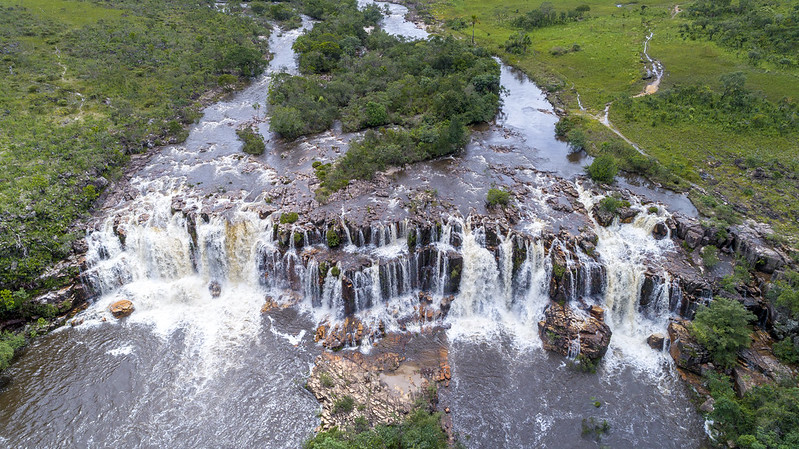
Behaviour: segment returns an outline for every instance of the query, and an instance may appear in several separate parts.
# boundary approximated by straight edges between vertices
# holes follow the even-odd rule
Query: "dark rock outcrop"
[[[606,353],[611,337],[611,331],[608,325],[604,323],[604,311],[596,306],[592,306],[589,317],[582,317],[575,313],[569,306],[551,302],[545,312],[545,320],[538,322],[539,332],[545,349],[556,352],[565,356],[575,356],[580,355],[592,361],[597,361]]]

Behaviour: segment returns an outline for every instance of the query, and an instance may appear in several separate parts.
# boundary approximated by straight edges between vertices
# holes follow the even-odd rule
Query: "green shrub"
[[[290,212],[286,213],[282,213],[279,220],[280,224],[290,224],[294,223],[298,221],[299,217],[298,213],[294,212]]]
[[[790,270],[784,273],[784,279],[775,282],[767,296],[772,302],[779,306],[788,308],[794,317],[799,317],[799,272]]]
[[[346,395],[341,398],[335,400],[334,404],[333,413],[335,414],[344,413],[348,413],[352,411],[354,407],[354,399],[350,396]]]
[[[505,51],[509,53],[516,54],[526,54],[528,50],[532,43],[529,35],[520,31],[510,35],[508,39],[504,44]]]
[[[248,127],[237,129],[236,134],[242,140],[244,144],[242,149],[245,153],[253,155],[262,155],[265,150],[265,144],[262,136],[258,133]]]
[[[293,139],[303,134],[304,128],[303,119],[299,110],[295,108],[291,107],[276,106],[271,110],[270,130],[288,139]]]
[[[218,77],[217,82],[218,85],[223,88],[227,91],[231,91],[235,85],[238,81],[238,77],[234,75],[228,74],[223,74]]]
[[[333,248],[340,246],[340,237],[338,233],[335,229],[331,227],[326,234],[327,243],[328,247]]]
[[[630,207],[630,203],[617,197],[612,195],[609,195],[599,201],[598,206],[603,210],[610,213],[616,214],[619,208]]]
[[[388,122],[388,113],[384,104],[371,101],[366,104],[365,111],[365,127],[374,127],[384,125]]]
[[[330,270],[330,272],[331,276],[336,277],[338,277],[340,274],[340,268],[337,266],[333,266]]]
[[[568,132],[566,138],[572,150],[577,151],[585,149],[588,141],[588,137],[582,129],[578,128],[574,128]]]
[[[9,332],[3,332],[0,336],[0,371],[2,371],[8,367],[12,358],[13,358],[15,351],[25,345],[25,340],[24,336],[17,334],[13,334]]]
[[[603,154],[594,159],[594,160],[590,165],[586,167],[586,171],[593,180],[604,183],[609,183],[613,182],[618,171],[618,166],[614,157],[609,155]]]
[[[603,435],[610,431],[610,424],[605,420],[600,421],[593,417],[588,418],[590,419],[582,419],[582,428],[581,435],[584,437],[591,437],[597,441],[600,441]]]
[[[702,250],[702,258],[704,266],[709,269],[712,269],[717,266],[720,261],[718,257],[718,248],[713,245],[707,245]]]
[[[335,385],[335,383],[332,377],[328,374],[324,372],[321,372],[319,378],[320,376],[320,381],[323,387],[328,388],[329,388]]]
[[[699,308],[691,326],[691,332],[698,342],[708,349],[714,362],[719,366],[730,367],[736,362],[738,350],[750,346],[750,330],[749,323],[757,318],[746,310],[743,305],[734,300],[719,297],[712,301],[708,307],[703,306]]]
[[[655,214],[659,213],[659,207],[657,206],[649,206],[647,210],[649,214]]]
[[[507,206],[510,201],[510,192],[503,189],[491,187],[488,191],[486,199],[486,204],[490,207],[495,207],[499,205],[503,206]]]

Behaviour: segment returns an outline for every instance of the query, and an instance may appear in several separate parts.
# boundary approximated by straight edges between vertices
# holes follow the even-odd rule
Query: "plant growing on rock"
[[[354,400],[350,395],[346,395],[341,398],[335,400],[334,405],[333,412],[337,414],[340,413],[349,413],[353,410],[354,406]]]
[[[601,209],[614,215],[620,208],[630,207],[630,203],[615,196],[609,195],[601,200],[598,204]]]
[[[743,305],[734,300],[718,297],[708,306],[702,306],[697,312],[691,327],[691,332],[698,342],[708,349],[715,363],[721,366],[730,367],[736,362],[738,350],[750,346],[750,332],[749,323],[757,318],[746,310]]]
[[[335,229],[331,227],[326,233],[327,244],[329,248],[334,248],[340,246],[340,237],[338,233]]]
[[[262,155],[265,150],[265,144],[262,136],[249,127],[244,127],[236,131],[237,136],[244,142],[243,148],[242,149],[245,153],[253,155]]]
[[[709,269],[712,269],[716,267],[720,261],[718,257],[718,248],[713,245],[707,245],[702,250],[702,258],[704,266]]]
[[[499,205],[504,206],[508,206],[510,199],[510,192],[503,189],[493,187],[488,190],[486,199],[486,203],[488,207],[495,207]]]
[[[297,212],[290,212],[288,213],[282,213],[279,220],[281,225],[282,224],[290,224],[295,223],[298,219],[299,217]]]

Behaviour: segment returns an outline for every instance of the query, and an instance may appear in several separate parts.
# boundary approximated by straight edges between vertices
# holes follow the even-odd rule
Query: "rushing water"
[[[110,208],[88,237],[86,281],[100,296],[79,318],[84,324],[62,329],[35,341],[7,372],[12,381],[0,393],[0,445],[11,447],[240,447],[297,448],[318,423],[316,401],[301,387],[319,348],[310,337],[317,322],[341,319],[347,306],[367,322],[385,321],[390,329],[399,329],[413,308],[417,291],[431,292],[435,307],[451,292],[458,276],[460,287],[447,320],[453,384],[441,390],[442,400],[451,407],[454,426],[468,447],[591,447],[598,444],[579,435],[583,418],[608,419],[612,430],[601,442],[612,447],[693,447],[701,440],[701,425],[666,356],[647,347],[643,340],[652,332],[663,331],[668,314],[669,294],[660,295],[642,311],[639,307],[643,267],[670,255],[671,240],[654,241],[649,232],[669,213],[643,214],[634,223],[603,228],[589,220],[580,223],[599,233],[598,261],[576,249],[566,267],[574,274],[573,299],[605,305],[612,332],[611,347],[597,374],[576,373],[562,358],[542,351],[536,327],[547,301],[552,265],[539,229],[553,224],[541,190],[552,183],[529,166],[572,179],[589,159],[553,137],[557,118],[542,92],[522,74],[503,65],[504,106],[496,124],[476,132],[464,156],[415,165],[398,173],[394,191],[381,201],[396,205],[403,194],[419,186],[437,189],[465,214],[482,206],[488,184],[509,179],[495,167],[516,167],[514,178],[530,184],[530,199],[519,204],[529,221],[519,224],[526,237],[462,218],[434,217],[426,250],[410,251],[407,237],[425,232],[402,218],[402,208],[389,208],[384,222],[365,228],[346,228],[338,266],[352,282],[351,303],[345,302],[341,279],[320,269],[324,260],[323,229],[296,228],[286,242],[276,236],[274,218],[259,215],[258,208],[271,192],[291,182],[295,204],[311,198],[306,179],[313,159],[334,160],[352,136],[333,131],[285,145],[275,140],[255,103],[264,105],[269,76],[280,70],[296,71],[291,44],[302,30],[273,34],[269,43],[275,55],[265,76],[243,91],[208,108],[183,145],[162,149],[129,183],[139,197]],[[268,152],[259,159],[240,156],[234,129],[243,122],[256,122],[268,141]],[[390,10],[382,26],[391,33],[422,39],[427,33],[404,20],[405,7],[380,3]],[[106,307],[120,298],[132,299],[137,310],[126,320],[112,320]],[[268,316],[258,312],[266,296],[297,306]],[[601,196],[576,183],[581,202],[590,209]],[[175,210],[175,198],[181,198],[181,209],[200,212],[194,220]],[[210,282],[218,282],[223,293],[215,299],[208,289]],[[591,279],[606,272],[598,287]]]

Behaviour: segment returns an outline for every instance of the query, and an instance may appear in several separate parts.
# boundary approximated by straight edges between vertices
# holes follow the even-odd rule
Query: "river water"
[[[319,423],[317,401],[302,387],[320,347],[311,340],[316,323],[340,314],[341,288],[329,274],[321,287],[311,281],[319,267],[292,249],[278,257],[271,218],[261,218],[253,207],[274,194],[283,195],[277,204],[311,202],[311,161],[336,159],[353,136],[335,130],[286,144],[269,134],[264,112],[251,105],[266,105],[266,87],[275,71],[296,69],[290,45],[303,29],[271,35],[270,46],[275,55],[266,74],[244,90],[207,108],[183,145],[162,148],[123,188],[132,190],[135,198],[108,205],[90,231],[87,280],[100,294],[74,327],[65,327],[35,341],[4,375],[11,380],[0,391],[0,446],[17,448],[186,447],[237,447],[298,448]],[[643,341],[651,332],[664,330],[669,311],[643,318],[636,308],[644,264],[670,256],[670,240],[654,241],[648,231],[667,213],[604,229],[585,219],[579,224],[596,228],[608,280],[602,291],[587,292],[585,300],[604,305],[614,332],[610,350],[595,375],[575,371],[563,358],[543,351],[535,328],[546,303],[550,269],[541,242],[530,242],[523,268],[527,280],[519,285],[508,274],[513,238],[502,240],[499,260],[485,248],[485,229],[461,219],[446,220],[433,244],[445,262],[453,251],[463,256],[462,286],[447,322],[452,384],[440,390],[442,402],[451,408],[454,428],[468,448],[577,447],[699,447],[703,426],[665,354],[652,351]],[[560,179],[574,180],[590,157],[572,152],[553,136],[557,118],[543,93],[524,75],[503,65],[500,82],[507,90],[497,123],[475,130],[472,142],[462,156],[415,165],[395,172],[393,190],[380,198],[369,195],[338,207],[345,218],[351,207],[386,205],[384,219],[400,222],[408,213],[395,205],[409,192],[430,187],[464,216],[471,210],[484,211],[485,190],[493,183],[528,182],[531,195],[520,207],[529,219],[518,226],[532,233],[554,219],[545,215],[540,191]],[[416,280],[407,272],[415,266],[406,246],[408,230],[400,224],[376,228],[369,246],[350,235],[345,250],[353,257],[386,262],[390,276],[376,264],[362,273],[363,318],[385,319],[392,327],[398,312],[409,312]],[[234,130],[243,122],[255,122],[268,141],[266,154],[259,158],[242,157]],[[378,2],[390,10],[382,26],[390,33],[422,39],[428,34],[405,20],[405,7]],[[692,212],[682,197],[638,183],[639,192],[671,209]],[[612,430],[599,442],[581,435],[581,421],[590,418],[609,421]],[[210,217],[193,228],[172,208],[176,196]],[[112,320],[106,307],[120,298],[132,299],[137,309],[127,320]],[[299,305],[268,315],[259,313],[266,294]],[[438,302],[446,287],[448,270],[442,268],[431,288]],[[577,182],[581,202],[588,208],[600,197]],[[221,281],[222,295],[214,299],[207,288],[210,281]],[[126,230],[124,247],[114,231],[121,221]],[[381,292],[380,276],[392,279]]]

